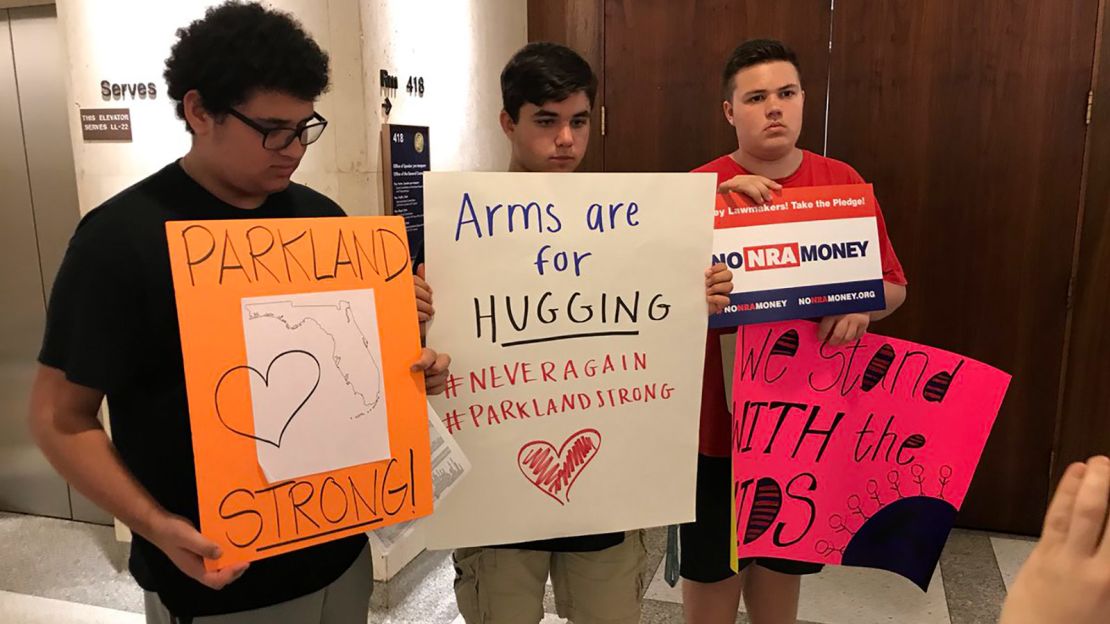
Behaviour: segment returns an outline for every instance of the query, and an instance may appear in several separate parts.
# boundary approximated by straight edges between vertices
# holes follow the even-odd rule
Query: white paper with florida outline
[[[270,483],[390,458],[386,399],[381,371],[381,355],[374,293],[372,289],[246,298],[242,300],[243,326],[250,377],[251,400],[259,465]]]
[[[425,522],[428,548],[476,546],[637,529],[693,520],[701,388],[707,324],[704,276],[711,250],[715,178],[706,174],[567,174],[427,173],[424,178],[427,277],[434,293],[436,311],[428,338],[429,347],[451,354],[453,379],[448,394],[429,398],[472,464],[471,472]],[[605,231],[590,230],[586,219],[593,204],[600,204]],[[470,385],[470,374],[486,370],[487,389]],[[502,415],[473,417],[474,406],[484,404]],[[496,307],[497,336],[494,342],[489,314]],[[540,415],[555,399],[564,407],[571,407]],[[529,296],[529,321],[523,324],[524,297]],[[625,300],[618,323],[615,296]],[[559,369],[556,375],[541,375],[547,365]],[[510,402],[515,418],[500,410]],[[516,316],[507,316],[506,296]],[[639,309],[634,323],[627,309]],[[566,337],[614,332],[618,335]],[[576,374],[566,375],[568,361]],[[508,231],[510,212],[515,225]]]

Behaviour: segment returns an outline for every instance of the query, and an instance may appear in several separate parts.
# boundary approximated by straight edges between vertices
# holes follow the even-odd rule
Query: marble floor
[[[106,624],[143,622],[141,592],[126,573],[126,544],[118,543],[110,527],[0,512],[0,552],[4,553],[0,574],[0,622],[19,624]],[[929,591],[925,594],[910,583],[887,573],[871,570],[835,567],[804,580],[799,617],[806,624],[989,624],[997,621],[1000,605],[1009,584],[1034,545],[1029,539],[958,530],[951,536]],[[461,624],[450,587],[453,573],[447,552],[425,552],[388,583],[377,583],[367,624]],[[671,588],[664,582],[661,563],[666,532],[661,529],[648,531],[649,561],[643,573],[646,587],[643,623],[681,622],[680,588]],[[548,613],[555,611],[549,591],[545,602]],[[559,617],[548,615],[544,624],[564,622]],[[736,622],[748,622],[742,606]]]

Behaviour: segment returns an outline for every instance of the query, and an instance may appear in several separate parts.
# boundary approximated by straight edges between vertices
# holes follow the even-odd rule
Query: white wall
[[[500,107],[499,72],[512,53],[526,42],[526,0],[274,0],[265,4],[292,13],[331,57],[331,87],[316,107],[330,121],[328,131],[308,151],[294,179],[331,196],[351,214],[380,214],[383,203],[379,129],[384,118],[378,72],[383,68],[400,77],[403,87],[390,96],[394,106],[389,122],[430,126],[432,169],[501,169],[508,163],[508,147],[496,122]],[[83,213],[188,151],[189,137],[174,111],[162,78],[163,64],[175,39],[175,30],[200,17],[215,2],[197,0],[60,0],[57,7],[69,58],[67,87],[80,208]],[[124,107],[131,109],[133,141],[125,143],[83,142],[77,109]],[[99,81],[157,84],[157,99],[103,100]],[[403,84],[409,75],[423,75],[426,87],[423,99],[406,93]]]
[[[497,126],[501,107],[499,75],[510,56],[526,42],[526,0],[373,0],[363,14],[364,45],[368,86],[377,94],[379,68],[389,68],[399,77],[401,84],[389,119],[391,123],[422,125],[432,123],[432,168],[438,170],[489,169],[500,170],[508,166],[509,146]],[[408,74],[424,75],[427,89],[424,98],[409,96],[404,89]],[[376,123],[371,132],[379,131]]]

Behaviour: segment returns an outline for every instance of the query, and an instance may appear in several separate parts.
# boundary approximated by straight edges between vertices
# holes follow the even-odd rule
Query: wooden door
[[[604,152],[601,130],[601,109],[604,104],[603,0],[528,0],[528,38],[530,42],[545,41],[563,44],[577,51],[592,67],[599,80],[598,91],[591,120],[590,145],[578,171],[595,172],[605,171]]]
[[[829,53],[830,3],[817,0],[700,0],[605,0],[605,102],[606,106],[605,171],[686,171],[736,149],[735,133],[722,114],[721,74],[729,53],[744,40],[759,37],[781,38],[798,52],[806,101],[801,145],[822,152],[825,126],[825,99]]]
[[[1048,493],[1065,332],[1066,304],[1073,256],[1086,130],[1085,111],[1091,76],[1098,0],[1072,0],[1068,2],[837,0],[833,20],[828,139],[828,155],[850,162],[873,182],[910,282],[908,302],[881,330],[980,359],[1013,373],[1013,383],[965,503],[960,523],[974,527],[1030,533],[1039,531]]]
[[[1085,170],[1084,200],[1075,266],[1069,337],[1063,388],[1061,419],[1053,473],[1053,481],[1059,478],[1070,462],[1081,461],[1095,454],[1110,454],[1110,36],[1110,13],[1104,0],[1100,12],[1101,34],[1097,52]]]

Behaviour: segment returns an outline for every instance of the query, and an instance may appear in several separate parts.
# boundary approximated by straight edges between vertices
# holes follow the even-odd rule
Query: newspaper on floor
[[[434,503],[437,507],[441,500],[446,497],[470,470],[471,465],[462,450],[430,404],[427,407],[428,417]],[[377,542],[376,546],[388,552],[393,545],[405,537],[419,525],[420,519],[408,522],[396,524],[370,532],[369,536]]]

